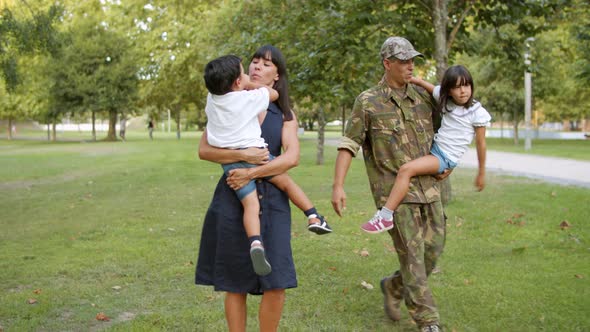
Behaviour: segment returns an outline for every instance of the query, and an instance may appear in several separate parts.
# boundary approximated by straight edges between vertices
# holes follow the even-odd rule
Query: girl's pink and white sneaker
[[[392,229],[394,226],[393,218],[392,220],[387,220],[380,217],[379,212],[377,212],[372,218],[361,226],[362,230],[368,233],[374,234],[383,232]]]

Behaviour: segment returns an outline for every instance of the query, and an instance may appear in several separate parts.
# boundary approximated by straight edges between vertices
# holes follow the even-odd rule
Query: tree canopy
[[[350,108],[357,94],[378,81],[382,72],[379,54],[380,44],[390,35],[405,35],[427,59],[418,69],[419,74],[434,82],[438,81],[448,65],[461,62],[470,68],[478,86],[477,94],[491,112],[510,115],[517,123],[523,111],[522,84],[524,39],[535,37],[532,48],[535,109],[547,120],[582,120],[588,116],[588,105],[579,96],[588,96],[590,77],[590,27],[588,2],[581,0],[516,1],[434,0],[409,1],[311,0],[255,0],[247,1],[131,0],[61,1],[59,6],[48,0],[2,2],[0,22],[0,61],[2,85],[11,98],[37,99],[17,88],[21,84],[42,81],[47,83],[35,88],[48,90],[35,95],[49,95],[50,103],[33,103],[21,110],[10,106],[7,98],[0,111],[0,118],[39,118],[39,113],[55,118],[94,114],[109,117],[113,131],[117,113],[144,112],[156,120],[169,111],[176,121],[179,134],[181,121],[202,128],[206,122],[203,109],[206,92],[202,78],[203,67],[211,58],[234,52],[247,61],[254,50],[265,43],[280,47],[287,59],[292,101],[301,122],[322,124],[342,117],[342,110]],[[19,70],[23,63],[48,63],[47,70]],[[39,77],[26,80],[23,75]],[[43,111],[26,111],[32,107]]]

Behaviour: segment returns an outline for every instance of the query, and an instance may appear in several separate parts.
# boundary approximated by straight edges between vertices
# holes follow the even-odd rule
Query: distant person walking
[[[152,120],[149,120],[148,126],[149,136],[150,140],[153,140],[153,135],[154,125]]]
[[[122,140],[124,141],[126,140],[125,136],[126,132],[126,117],[123,113],[121,116],[120,123],[120,130],[119,134]]]

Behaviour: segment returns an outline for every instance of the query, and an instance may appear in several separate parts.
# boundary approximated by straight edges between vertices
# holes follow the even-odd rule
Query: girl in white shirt
[[[409,82],[425,88],[439,103],[439,110],[442,115],[441,127],[435,135],[430,154],[403,164],[398,173],[392,190],[385,205],[367,222],[360,227],[368,233],[379,233],[390,229],[394,227],[393,216],[395,210],[405,197],[408,191],[411,177],[430,174],[434,175],[443,173],[447,169],[453,169],[466,151],[474,136],[479,164],[478,173],[475,180],[475,186],[479,192],[485,188],[485,163],[486,153],[485,130],[491,119],[490,115],[479,102],[473,99],[473,78],[465,66],[457,65],[448,68],[444,75],[441,85],[436,87],[420,78],[414,77]]]

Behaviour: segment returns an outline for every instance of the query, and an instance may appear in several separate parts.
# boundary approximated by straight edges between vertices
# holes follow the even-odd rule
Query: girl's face
[[[458,78],[455,87],[450,89],[450,95],[456,105],[462,106],[466,104],[470,98],[472,93],[472,89],[470,85],[460,78]]]
[[[270,58],[253,58],[250,64],[249,68],[249,72],[250,80],[254,82],[259,83],[271,87],[274,85],[275,81],[278,81],[279,77],[278,73],[278,69],[275,65]]]

